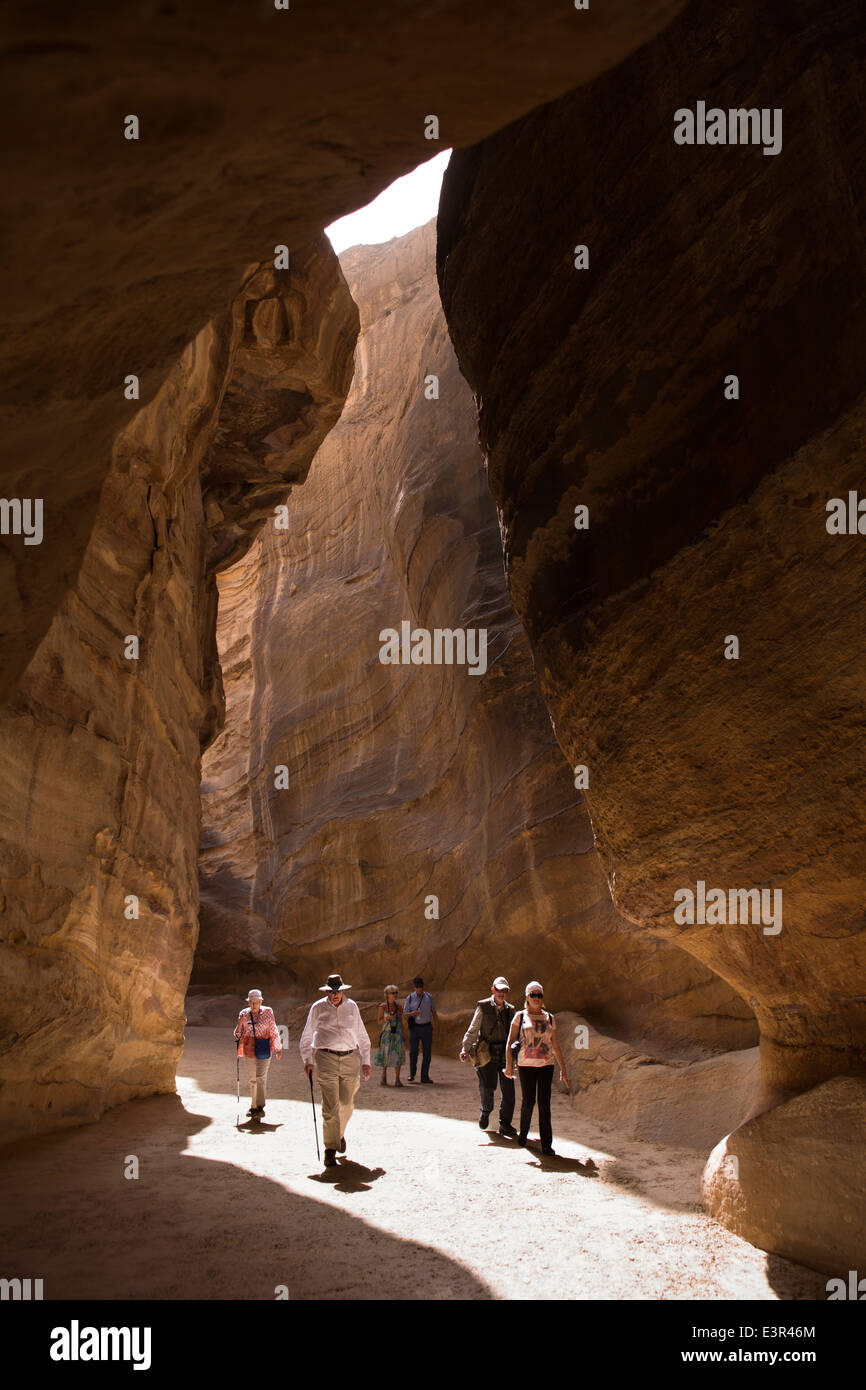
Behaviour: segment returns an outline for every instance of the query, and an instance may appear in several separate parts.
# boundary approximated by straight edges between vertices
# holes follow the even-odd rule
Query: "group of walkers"
[[[395,1086],[402,1087],[400,1071],[406,1059],[406,1040],[404,1034],[404,1022],[408,1030],[410,1082],[415,1082],[419,1049],[422,1054],[420,1084],[434,1084],[429,1074],[434,1030],[438,1037],[439,1021],[433,996],[425,990],[423,978],[417,975],[413,982],[414,988],[402,1005],[398,1001],[398,987],[394,984],[386,986],[384,1003],[379,1006],[378,1025],[380,1032],[379,1045],[373,1056],[373,1065],[382,1069],[381,1086],[388,1086],[387,1073],[390,1066],[395,1069]]]
[[[379,1044],[371,1060],[371,1044],[357,1004],[345,993],[351,988],[335,973],[319,989],[323,997],[311,1005],[299,1045],[307,1077],[317,1076],[321,1093],[325,1166],[335,1166],[337,1153],[346,1153],[346,1130],[362,1075],[368,1081],[374,1065],[382,1071],[380,1085],[388,1086],[387,1073],[393,1067],[396,1087],[403,1087],[399,1074],[405,1062],[408,1030],[409,1082],[415,1082],[419,1052],[422,1056],[420,1084],[434,1084],[429,1074],[434,1032],[438,1037],[439,1021],[434,1000],[419,975],[401,1006],[397,985],[388,985],[378,1012]],[[507,1001],[510,987],[503,975],[494,979],[490,996],[479,1001],[461,1045],[460,1060],[474,1062],[479,1085],[481,1129],[487,1130],[499,1085],[499,1134],[526,1146],[534,1109],[537,1105],[542,1154],[553,1156],[551,1106],[554,1060],[559,1064],[560,1081],[569,1087],[553,1014],[544,1009],[544,991],[538,980],[528,983],[521,1011]],[[244,1056],[251,1092],[250,1118],[264,1117],[269,1061],[282,1057],[282,1043],[272,1009],[263,1003],[261,991],[251,989],[235,1030],[238,1060]],[[522,1099],[519,1130],[512,1125],[515,1105],[514,1066],[520,1077]]]
[[[543,986],[536,980],[526,985],[523,1009],[519,1011],[506,999],[511,990],[506,978],[500,975],[494,980],[490,997],[479,1001],[461,1046],[460,1061],[472,1060],[476,1066],[480,1097],[479,1128],[487,1129],[494,1104],[497,1082],[500,1090],[499,1134],[508,1137],[516,1137],[519,1145],[526,1146],[534,1108],[537,1104],[542,1154],[555,1156],[552,1144],[551,1098],[555,1059],[559,1066],[561,1083],[569,1085],[553,1014],[545,1010]],[[515,1130],[512,1123],[515,1106],[514,1074],[515,1058],[521,1085],[520,1130]]]

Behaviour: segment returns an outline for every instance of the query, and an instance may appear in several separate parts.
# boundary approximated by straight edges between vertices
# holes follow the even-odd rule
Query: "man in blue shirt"
[[[415,990],[407,996],[404,1005],[404,1015],[408,1021],[410,1044],[410,1070],[409,1081],[414,1083],[417,1065],[419,1045],[422,1049],[422,1063],[420,1080],[422,1084],[433,1084],[429,1074],[434,1024],[437,1036],[439,1032],[439,1021],[433,997],[430,993],[425,991],[423,977],[414,977]]]

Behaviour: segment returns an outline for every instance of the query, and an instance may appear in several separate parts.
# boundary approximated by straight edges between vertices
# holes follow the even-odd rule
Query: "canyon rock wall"
[[[864,1196],[863,1155],[866,1150],[866,1090],[860,1076],[838,1075],[746,1121],[715,1146],[703,1173],[702,1194],[705,1206],[732,1231],[759,1246],[839,1277],[849,1288],[848,1271],[862,1269],[864,1245]]]
[[[802,0],[792,6],[694,3],[665,33],[615,70],[451,159],[440,206],[438,267],[444,307],[462,370],[479,400],[481,435],[502,527],[510,596],[530,639],[547,705],[568,761],[589,766],[588,805],[616,904],[629,920],[660,930],[727,980],[754,1009],[761,1028],[762,1108],[847,1071],[866,1087],[866,960],[863,694],[866,687],[866,538],[828,534],[826,502],[863,486],[866,265],[863,248],[866,137],[862,117],[866,30],[855,6]],[[736,1229],[770,1249],[832,1269],[857,1236],[865,1247],[866,1190],[853,1217],[844,1183],[825,1189],[823,1217],[798,1227],[794,1202],[775,1225],[766,1221],[765,1189],[740,1165]],[[783,148],[767,156],[758,144],[680,146],[674,139],[674,110],[698,103],[783,111]],[[709,887],[782,889],[783,928],[674,922],[674,892]],[[844,1119],[818,1105],[824,1174],[850,1171]],[[814,1181],[812,1149],[788,1154],[803,1181]],[[575,507],[589,507],[589,529],[575,529]],[[574,268],[578,244],[588,246],[589,269]],[[710,1195],[710,1206],[727,1220],[733,1205]],[[726,398],[728,374],[739,377],[739,398]],[[730,636],[739,639],[739,660],[724,658]]]
[[[313,992],[332,969],[341,970],[360,1002],[375,1002],[391,978],[407,989],[418,971],[437,993],[441,1010],[459,1011],[446,1030],[453,1043],[466,1027],[465,1008],[504,970],[517,994],[533,975],[547,982],[553,1004],[567,1003],[633,1037],[648,1034],[672,1047],[747,1046],[756,1036],[749,1011],[726,985],[682,952],[623,921],[613,909],[581,795],[557,746],[536,683],[527,641],[508,604],[498,524],[478,446],[475,406],[447,338],[435,277],[434,223],[384,245],[353,248],[340,258],[362,318],[352,387],[344,412],[318,452],[305,487],[292,496],[287,531],[268,524],[241,562],[221,574],[218,637],[226,695],[226,727],[204,756],[201,923],[190,1011],[199,1016],[202,994],[263,983],[281,1001]],[[486,629],[488,670],[480,676],[459,665],[389,665],[379,662],[380,632],[407,621],[415,628]],[[428,894],[439,898],[439,920],[426,915]],[[287,768],[288,786],[276,786],[278,767]]]
[[[759,1085],[759,1048],[731,1051],[695,1060],[648,1055],[621,1041],[598,1032],[576,1015],[562,1011],[556,1016],[571,1085],[575,1096],[574,1108],[581,1115],[623,1134],[660,1143],[697,1149],[705,1153],[752,1112]]]
[[[133,411],[122,391],[127,373],[140,376],[142,404],[151,400],[187,345],[214,315],[224,312],[248,262],[272,259],[275,245],[304,246],[334,219],[365,203],[398,176],[451,144],[472,143],[535,106],[598,74],[661,29],[685,0],[609,0],[582,13],[560,0],[501,0],[493,7],[448,0],[431,9],[421,0],[338,0],[277,11],[271,0],[220,0],[219,5],[141,0],[130,8],[99,0],[84,8],[13,1],[4,8],[2,104],[8,139],[2,295],[6,316],[0,347],[2,392],[0,486],[5,498],[45,499],[45,540],[26,547],[21,536],[0,536],[0,700],[8,697],[74,580],[91,537],[114,439]],[[439,119],[438,139],[426,139],[428,113]]]
[[[303,476],[320,442],[340,413],[351,376],[358,317],[330,245],[323,238],[294,254],[291,273],[252,266],[229,311],[196,336],[157,395],[118,437],[80,574],[0,717],[3,781],[0,803],[0,896],[4,990],[0,1046],[0,1104],[4,1138],[98,1115],[108,1106],[135,1095],[172,1090],[184,1023],[183,1004],[197,933],[197,857],[200,828],[200,750],[222,722],[222,692],[215,646],[216,570],[244,552],[262,518]],[[130,635],[140,641],[138,660],[127,656]]]

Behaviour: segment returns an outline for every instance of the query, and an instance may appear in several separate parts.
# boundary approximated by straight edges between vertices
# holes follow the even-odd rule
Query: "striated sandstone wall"
[[[866,30],[856,6],[801,0],[792,6],[695,3],[661,36],[617,69],[453,158],[443,186],[438,261],[443,302],[461,367],[477,396],[492,492],[500,509],[511,598],[531,641],[543,691],[567,759],[590,765],[589,808],[617,905],[629,920],[660,930],[726,979],[753,1008],[761,1027],[762,1107],[844,1072],[866,1076],[866,955],[863,695],[866,688],[866,538],[827,535],[825,503],[863,485],[866,283],[862,230],[866,201],[866,137],[862,120]],[[766,1220],[765,1189],[744,1162],[734,1198],[710,1203],[743,1234],[783,1254],[833,1266],[864,1234],[865,1188],[851,1216],[846,1135],[822,1116],[824,1216],[799,1229],[793,1195],[776,1223]],[[783,149],[770,157],[754,146],[679,146],[673,140],[675,109],[698,102],[783,109]],[[676,925],[673,894],[701,880],[724,889],[759,886],[783,890],[783,930],[767,936],[759,925]],[[812,1147],[789,1164],[793,1193],[815,1182]],[[722,386],[728,373],[739,375],[740,399],[726,400]],[[574,507],[589,505],[590,530],[574,530]],[[589,246],[590,270],[572,266],[576,243]],[[739,661],[722,657],[730,634],[739,637]]]
[[[8,704],[0,712],[0,756],[4,770],[0,807],[0,895],[4,991],[0,1046],[0,1101],[5,1137],[99,1115],[107,1106],[136,1095],[173,1090],[175,1065],[182,1044],[183,1002],[197,936],[200,751],[222,721],[222,693],[214,640],[216,605],[215,570],[243,553],[263,515],[303,476],[319,443],[339,415],[351,377],[357,315],[330,245],[323,239],[293,254],[291,273],[252,267],[230,310],[192,341],[162,388],[117,439],[82,570]],[[140,638],[139,660],[125,659],[123,642],[130,633]],[[126,918],[128,894],[139,898],[138,920]]]
[[[553,1002],[577,1006],[632,1036],[648,1033],[672,1046],[745,1046],[755,1039],[752,1016],[729,988],[674,947],[634,929],[614,912],[582,798],[558,749],[536,683],[527,641],[507,602],[498,525],[477,443],[475,407],[448,340],[435,279],[433,223],[385,245],[353,248],[340,258],[362,318],[352,388],[342,417],[320,448],[304,488],[292,497],[288,532],[267,526],[241,562],[220,574],[219,644],[227,702],[226,725],[204,757],[201,932],[193,981],[198,994],[263,983],[280,999],[314,991],[332,968],[341,969],[360,1001],[377,999],[392,976],[403,987],[420,969],[446,1008],[464,1008],[504,969],[517,993],[534,974],[547,982]],[[474,677],[462,666],[387,666],[379,663],[379,632],[406,619],[415,627],[487,628],[488,674]],[[426,399],[425,378],[438,376],[439,399]],[[424,915],[429,894],[439,897],[439,920]],[[288,767],[289,787],[275,787],[275,767]]]
[[[475,141],[535,106],[595,76],[657,32],[681,9],[685,0],[608,0],[580,14],[561,0],[499,0],[494,7],[444,0],[433,11],[421,0],[333,0],[276,11],[271,0],[220,0],[219,4],[141,0],[129,7],[99,0],[82,7],[13,0],[4,7],[3,76],[0,95],[8,130],[3,297],[6,319],[0,345],[2,391],[0,489],[5,497],[44,497],[46,538],[42,546],[25,547],[20,538],[0,537],[0,699],[7,699],[77,574],[90,539],[115,435],[131,419],[122,384],[127,372],[140,375],[143,403],[152,399],[189,341],[227,305],[247,263],[272,257],[274,245],[303,246],[336,218],[367,202],[394,179],[449,145]],[[427,113],[439,116],[438,143],[424,138]],[[139,118],[138,140],[124,138],[129,113]]]

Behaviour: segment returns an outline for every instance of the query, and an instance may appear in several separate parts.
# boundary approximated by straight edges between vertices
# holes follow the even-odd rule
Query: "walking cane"
[[[309,1076],[311,1099],[313,1109],[314,1129],[316,1139],[317,1157],[317,1162],[321,1160],[317,1129],[315,1101],[314,1096],[312,1071]]]

